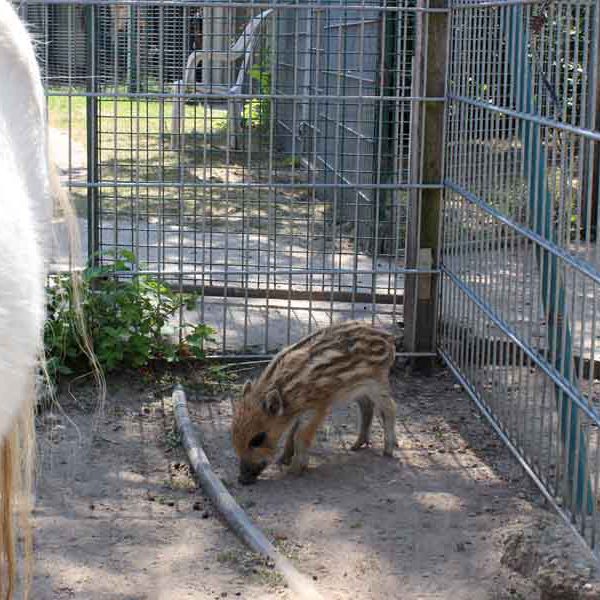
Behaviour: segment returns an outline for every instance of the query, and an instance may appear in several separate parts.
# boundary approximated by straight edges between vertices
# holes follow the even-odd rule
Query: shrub
[[[175,292],[166,284],[155,278],[133,272],[131,266],[135,261],[135,256],[126,250],[110,254],[113,264],[87,268],[82,272],[81,301],[86,328],[99,364],[106,372],[125,367],[141,368],[153,361],[175,362],[185,358],[204,359],[206,342],[213,341],[214,330],[203,323],[186,327],[192,331],[178,343],[174,343],[166,336],[170,320],[182,306],[189,305],[193,298]],[[50,275],[47,291],[47,320],[44,332],[44,341],[48,373],[54,382],[63,375],[72,374],[85,368],[87,363],[76,327],[73,293],[73,278],[69,272]],[[125,277],[114,277],[115,271],[132,274]]]

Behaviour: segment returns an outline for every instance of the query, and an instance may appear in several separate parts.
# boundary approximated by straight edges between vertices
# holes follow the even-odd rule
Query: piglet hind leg
[[[373,399],[380,412],[384,431],[384,450],[383,452],[385,456],[393,456],[394,449],[397,448],[397,441],[395,428],[396,422],[396,404],[391,392],[389,384],[380,383],[373,393]]]
[[[292,461],[295,451],[295,438],[300,425],[300,418],[294,422],[288,433],[286,440],[284,449],[282,455],[278,458],[277,464],[282,465],[290,465]]]
[[[355,443],[351,446],[351,450],[356,451],[365,448],[370,447],[370,433],[374,412],[373,401],[367,396],[357,398],[357,403],[359,410],[359,434]]]

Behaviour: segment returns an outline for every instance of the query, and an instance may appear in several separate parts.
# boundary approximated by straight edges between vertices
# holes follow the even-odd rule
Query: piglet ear
[[[284,411],[284,403],[282,398],[278,390],[273,388],[274,389],[269,390],[263,400],[263,408],[264,412],[270,416],[282,416]]]
[[[242,397],[246,396],[251,390],[252,388],[252,382],[249,380],[247,380],[244,385],[242,391]]]

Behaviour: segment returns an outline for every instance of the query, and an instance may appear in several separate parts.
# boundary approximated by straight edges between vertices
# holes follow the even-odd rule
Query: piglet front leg
[[[289,431],[286,441],[283,453],[282,454],[277,461],[277,464],[282,465],[290,465],[295,451],[295,437],[298,430],[300,423],[299,419],[294,422],[294,423]]]
[[[309,461],[308,451],[312,445],[317,431],[327,414],[327,407],[320,407],[315,413],[311,419],[304,428],[296,432],[294,439],[294,445],[295,449],[291,463],[290,472],[293,474],[299,475],[307,469]]]

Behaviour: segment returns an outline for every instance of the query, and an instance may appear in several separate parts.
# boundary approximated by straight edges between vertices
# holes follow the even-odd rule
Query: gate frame
[[[445,156],[446,106],[450,37],[450,0],[418,0],[416,18],[415,51],[412,80],[412,96],[427,98],[413,105],[411,120],[410,173],[416,186],[410,190],[407,222],[406,269],[438,269],[440,260],[444,163]],[[431,357],[418,356],[424,354],[437,354],[438,305],[440,273],[406,274],[404,311],[405,329],[404,341],[406,352],[415,355],[411,362],[414,368],[428,367],[432,361]],[[429,40],[443,40],[443,43],[429,43]],[[426,10],[437,9],[435,13]]]

